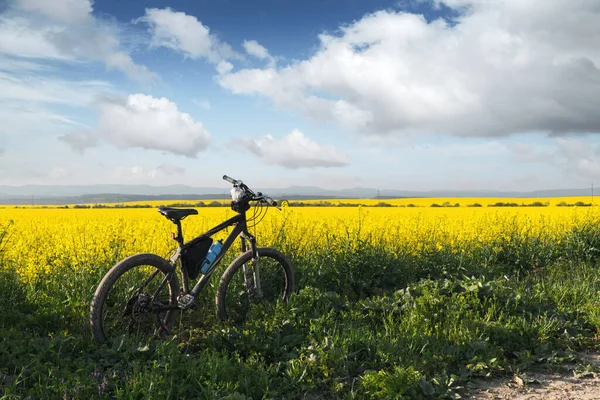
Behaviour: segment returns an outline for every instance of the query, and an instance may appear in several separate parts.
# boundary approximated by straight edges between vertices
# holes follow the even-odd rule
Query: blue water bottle
[[[201,274],[206,274],[210,269],[213,263],[217,257],[220,253],[223,245],[221,239],[212,244],[202,264],[201,269]]]

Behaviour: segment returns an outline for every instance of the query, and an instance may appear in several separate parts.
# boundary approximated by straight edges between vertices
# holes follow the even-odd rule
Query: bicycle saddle
[[[179,209],[167,207],[158,207],[158,211],[167,218],[174,222],[178,222],[180,221],[189,215],[197,215],[198,211],[192,208],[186,209]]]

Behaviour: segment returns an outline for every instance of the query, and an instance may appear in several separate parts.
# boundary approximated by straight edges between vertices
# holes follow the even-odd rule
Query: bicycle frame
[[[224,322],[228,317],[225,298],[229,292],[234,296],[241,294],[243,299],[264,298],[259,267],[259,252],[267,261],[270,257],[284,270],[282,300],[292,293],[294,280],[291,263],[280,251],[267,247],[258,249],[255,236],[249,233],[248,224],[263,216],[262,205],[277,207],[277,202],[259,192],[255,193],[242,182],[224,175],[223,179],[233,184],[235,190],[231,191],[231,207],[236,214],[189,241],[184,243],[182,222],[187,216],[198,214],[197,210],[189,210],[167,207],[159,207],[158,211],[177,227],[177,236],[170,234],[177,244],[176,249],[167,257],[149,253],[137,253],[115,264],[98,285],[90,306],[90,322],[94,339],[104,343],[108,338],[104,330],[105,305],[115,306],[116,318],[128,317],[133,318],[124,328],[132,328],[131,323],[139,323],[137,316],[143,313],[154,313],[160,334],[169,333],[176,315],[170,311],[197,309],[196,300],[199,294],[220,264],[239,235],[242,253],[228,267],[222,275],[216,295],[217,316]],[[125,292],[124,305],[110,300],[107,304],[107,297],[118,279],[127,272],[141,266],[140,274],[149,273],[140,285],[126,288]],[[220,248],[219,254],[211,253],[209,259],[215,259],[191,288],[193,283],[190,271],[195,281],[199,262],[213,241],[213,236],[225,230],[227,234],[222,244],[213,248]],[[249,219],[246,211],[253,206],[262,208]],[[158,288],[146,287],[156,277],[158,277]],[[162,289],[168,289],[168,301],[163,296]],[[177,268],[180,263],[181,283],[179,282]],[[243,272],[243,282],[238,282],[239,272]],[[237,289],[242,289],[245,284],[246,296]],[[232,287],[230,283],[235,276],[236,280]],[[265,300],[276,300],[269,297]]]
[[[242,252],[247,251],[246,244],[246,239],[250,244],[253,255],[253,261],[258,260],[258,253],[256,245],[256,238],[248,232],[247,225],[246,212],[238,214],[183,244],[183,238],[180,221],[177,225],[179,235],[175,238],[178,244],[178,248],[175,252],[169,259],[174,267],[185,249],[189,248],[199,240],[209,237],[232,226],[235,226],[223,243],[222,250],[214,261],[209,272],[200,278],[191,291],[189,291],[189,278],[185,268],[181,268],[182,283],[183,291],[182,295],[189,294],[196,298],[213,273],[225,254],[239,235],[241,238],[241,248]],[[166,277],[165,282],[171,277]]]

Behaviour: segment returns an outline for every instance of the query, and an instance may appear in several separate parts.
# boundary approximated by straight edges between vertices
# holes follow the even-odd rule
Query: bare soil
[[[600,374],[596,372],[570,371],[566,373],[557,373],[549,370],[545,371],[528,373],[525,378],[514,377],[513,380],[496,380],[476,382],[479,388],[471,390],[466,397],[470,399],[485,400],[498,400],[502,399],[523,400],[545,399],[550,400],[600,400]],[[600,353],[579,353],[578,357],[585,362],[594,364],[600,369]]]

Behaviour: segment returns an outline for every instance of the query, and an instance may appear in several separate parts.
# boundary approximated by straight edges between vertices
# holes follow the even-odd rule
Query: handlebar
[[[224,180],[230,183],[235,187],[237,187],[243,190],[250,196],[252,201],[259,201],[264,202],[271,206],[273,206],[280,210],[281,210],[276,201],[271,198],[272,197],[265,196],[261,193],[255,193],[246,185],[240,180],[237,180],[228,176],[229,175],[223,175],[223,180]]]
[[[273,206],[280,210],[282,209],[278,206],[278,205],[277,201],[274,200],[270,197],[264,197],[265,202],[271,206]]]
[[[226,175],[223,175],[223,180],[224,180],[234,185],[235,185],[239,182],[238,181]]]

